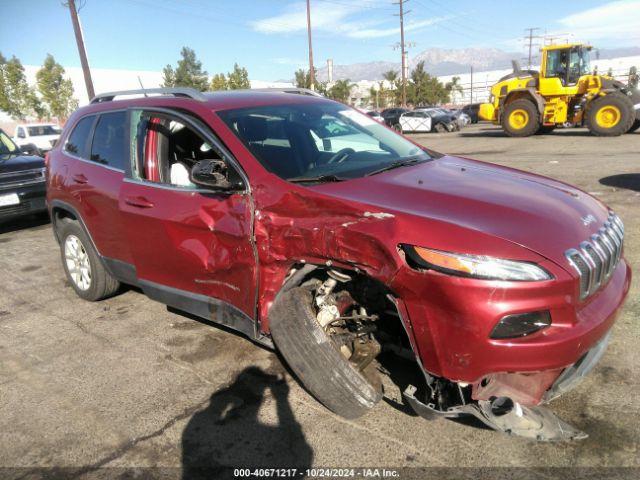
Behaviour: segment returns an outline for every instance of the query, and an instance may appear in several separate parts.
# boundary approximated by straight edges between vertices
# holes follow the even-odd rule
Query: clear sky
[[[294,70],[307,64],[306,20],[304,2],[299,0],[78,0],[90,65],[98,68],[119,68],[137,70],[159,70],[168,63],[176,64],[182,45],[193,48],[209,74],[229,71],[235,61],[247,68],[252,79],[273,80],[292,78]],[[587,0],[489,1],[467,0],[409,0],[405,8],[412,11],[406,17],[407,40],[416,43],[410,47],[410,56],[430,47],[458,48],[471,47],[494,47],[510,51],[522,51],[524,31],[526,27],[541,27],[540,33],[574,33],[576,40],[589,41],[597,47],[640,46],[640,0],[605,1]],[[392,47],[399,40],[397,10],[390,0],[311,0],[315,60],[316,66],[323,66],[327,58],[333,58],[336,64],[385,60],[399,60],[399,52]],[[80,66],[69,13],[58,0],[0,0],[2,19],[0,30],[0,51],[5,57],[16,55],[25,64],[41,64],[46,54],[51,53],[64,66]]]

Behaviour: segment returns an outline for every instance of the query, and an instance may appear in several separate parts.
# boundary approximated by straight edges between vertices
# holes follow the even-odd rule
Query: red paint
[[[82,114],[126,107],[160,106],[188,111],[210,127],[241,165],[250,181],[251,194],[220,197],[174,191],[122,181],[122,174],[66,156],[58,145],[50,154],[50,178],[49,201],[60,199],[73,205],[83,217],[101,254],[137,265],[139,277],[225,300],[257,319],[263,332],[268,333],[268,310],[291,268],[302,261],[321,265],[330,260],[337,267],[360,270],[387,285],[396,296],[414,346],[425,368],[433,374],[472,383],[492,373],[554,371],[574,362],[609,330],[629,289],[631,270],[622,260],[607,285],[585,302],[578,301],[578,279],[564,257],[565,250],[587,239],[606,219],[609,210],[595,198],[569,185],[540,176],[477,161],[446,156],[430,162],[359,179],[310,187],[289,183],[267,172],[217,116],[214,110],[275,103],[318,102],[327,100],[297,95],[231,93],[212,97],[207,103],[183,98],[148,98],[95,104],[80,110],[67,122],[71,128]],[[541,264],[555,279],[543,282],[501,282],[455,277],[431,271],[420,272],[409,267],[397,247],[402,243],[455,252],[486,255]],[[504,315],[543,309],[551,310],[552,326],[529,336],[512,340],[490,340],[489,333]],[[90,181],[84,185],[72,184],[71,174],[83,172]],[[142,199],[153,206],[141,209],[124,201],[131,198]],[[590,213],[598,221],[585,227],[580,218]],[[59,145],[63,145],[70,129],[66,128]]]

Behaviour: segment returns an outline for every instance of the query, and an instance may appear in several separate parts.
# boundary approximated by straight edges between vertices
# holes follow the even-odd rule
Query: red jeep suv
[[[619,218],[598,200],[567,184],[525,172],[430,151],[351,108],[303,90],[205,93],[175,88],[102,94],[71,116],[57,146],[49,154],[47,199],[67,278],[81,299],[96,301],[117,293],[120,283],[137,286],[150,298],[241,332],[254,341],[278,350],[306,388],[331,410],[350,419],[363,414],[381,399],[388,372],[382,359],[394,354],[420,371],[419,380],[403,386],[405,402],[424,418],[474,416],[498,431],[543,440],[584,438],[585,434],[565,423],[542,405],[571,388],[593,367],[604,351],[612,325],[628,291],[632,272],[622,256],[624,228]]]

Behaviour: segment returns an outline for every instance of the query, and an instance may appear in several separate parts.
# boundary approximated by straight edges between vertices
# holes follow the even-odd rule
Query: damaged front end
[[[574,388],[592,370],[604,353],[609,340],[609,333],[575,363],[562,370],[529,374],[498,374],[485,377],[480,383],[472,385],[452,382],[446,379],[432,377],[427,374],[427,391],[420,395],[416,387],[410,384],[403,393],[403,397],[418,415],[428,420],[435,420],[439,418],[458,418],[468,416],[474,417],[492,429],[511,435],[541,441],[568,441],[585,439],[588,435],[559,418],[554,412],[541,404],[549,401]],[[423,396],[425,401],[418,400],[418,396]]]

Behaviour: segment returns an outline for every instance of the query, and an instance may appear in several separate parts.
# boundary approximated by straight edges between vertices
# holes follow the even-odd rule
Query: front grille
[[[592,235],[588,240],[582,242],[578,248],[573,248],[566,251],[565,255],[571,266],[579,273],[580,287],[580,300],[586,299],[607,283],[621,257],[624,238],[624,225],[617,215],[610,213],[608,219],[596,234]]]
[[[44,182],[45,180],[45,168],[37,168],[39,169],[34,169],[14,172],[0,173],[0,189],[9,189]]]

